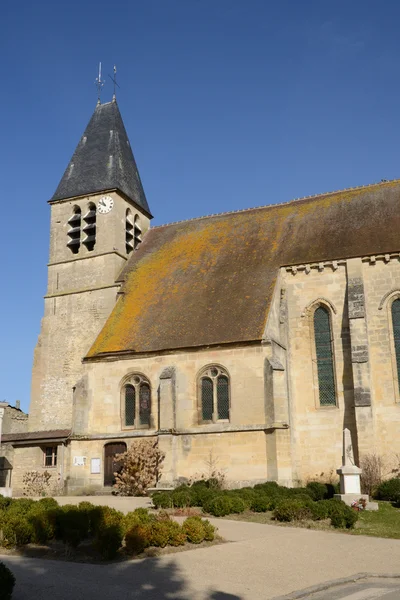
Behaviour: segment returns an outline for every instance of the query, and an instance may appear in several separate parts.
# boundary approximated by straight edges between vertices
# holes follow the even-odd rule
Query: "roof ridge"
[[[352,187],[327,192],[319,193],[307,196],[292,199],[284,202],[264,205],[229,211],[218,213],[213,213],[196,217],[176,221],[153,226],[150,228],[152,230],[167,226],[199,220],[220,216],[247,212],[253,210],[272,208],[279,206],[284,206],[296,203],[302,201],[314,198],[319,198],[343,192],[357,190],[394,182],[400,181],[399,177],[394,179],[388,180]]]

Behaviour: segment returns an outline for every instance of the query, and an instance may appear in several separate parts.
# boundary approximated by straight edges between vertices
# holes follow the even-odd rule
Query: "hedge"
[[[105,506],[96,506],[88,502],[81,502],[78,506],[72,505],[59,506],[55,500],[46,497],[45,501],[27,501],[14,500],[2,504],[0,510],[0,545],[11,548],[24,545],[32,542],[44,544],[53,539],[61,540],[69,547],[76,548],[85,540],[91,540],[94,547],[100,554],[102,558],[108,560],[116,557],[125,542],[125,550],[133,555],[139,553],[149,546],[164,547],[168,545],[175,546],[183,545],[187,542],[197,544],[204,540],[214,540],[215,529],[208,521],[198,517],[190,517],[181,525],[171,519],[167,513],[162,512],[157,515],[149,513],[147,509],[139,508],[125,515],[115,509]]]
[[[4,563],[0,562],[0,600],[11,600],[12,595],[15,582],[15,578],[13,574],[10,570]]]

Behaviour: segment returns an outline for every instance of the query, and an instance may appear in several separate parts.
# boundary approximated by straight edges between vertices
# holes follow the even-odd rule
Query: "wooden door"
[[[105,445],[104,470],[104,486],[110,486],[114,485],[115,481],[114,473],[119,469],[119,463],[115,459],[115,455],[120,454],[126,451],[127,447],[125,443],[120,442],[118,443],[110,443]]]

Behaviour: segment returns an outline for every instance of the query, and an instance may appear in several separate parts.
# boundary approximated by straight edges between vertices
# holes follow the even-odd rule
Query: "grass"
[[[301,521],[286,523],[279,523],[272,518],[272,512],[258,513],[247,511],[241,514],[226,516],[225,519],[251,522],[257,523],[284,526],[290,526],[344,533],[355,535],[364,535],[385,538],[389,538],[400,539],[400,509],[393,507],[390,502],[379,502],[379,511],[361,511],[357,522],[354,529],[350,530],[340,529],[335,529],[330,525],[329,521]]]
[[[366,511],[360,512],[360,516],[355,528],[351,533],[358,535],[365,535],[386,538],[400,539],[400,508],[395,508],[388,502],[379,502],[379,511]]]

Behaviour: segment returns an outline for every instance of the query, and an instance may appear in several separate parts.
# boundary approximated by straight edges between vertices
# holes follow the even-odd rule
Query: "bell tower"
[[[119,286],[116,282],[117,276],[149,228],[151,215],[131,148],[115,97],[112,102],[97,105],[87,127],[51,200],[50,253],[48,268],[48,283],[41,329],[34,356],[29,423],[30,431],[66,429],[72,425],[73,389],[82,376],[82,360],[101,329],[115,304]]]

